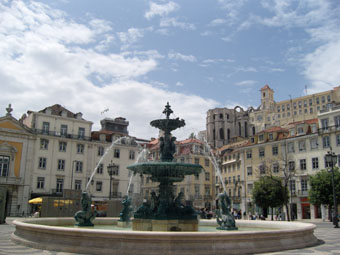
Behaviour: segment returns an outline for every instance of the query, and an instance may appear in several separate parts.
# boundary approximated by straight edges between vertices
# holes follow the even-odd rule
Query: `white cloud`
[[[184,85],[182,82],[178,81],[177,83],[176,81],[176,86],[181,87],[185,86]]]
[[[176,52],[172,52],[168,53],[168,59],[181,60],[187,62],[196,62],[197,60],[195,56],[191,55],[184,55],[180,53]]]
[[[160,27],[178,27],[184,30],[195,30],[196,28],[196,26],[194,24],[182,22],[177,20],[177,18],[163,18],[160,22]]]
[[[157,4],[153,2],[150,2],[150,9],[145,13],[145,17],[148,19],[150,19],[157,15],[160,16],[165,16],[172,12],[177,10],[179,9],[179,5],[176,3],[171,1],[166,4]]]
[[[123,45],[122,45],[121,49],[125,50],[125,49],[129,48],[132,44],[136,43],[139,39],[144,37],[144,33],[147,31],[151,31],[154,29],[151,27],[144,29],[133,28],[129,28],[127,32],[119,32],[117,33],[119,38]]]
[[[219,19],[215,19],[210,22],[208,26],[217,26],[225,24],[227,21],[225,19],[217,18]]]
[[[186,120],[187,126],[179,132],[179,138],[187,137],[191,130],[197,131],[205,129],[205,116],[207,109],[217,107],[217,102],[192,95],[186,95],[169,91],[149,84],[136,81],[136,79],[145,76],[158,67],[158,59],[164,57],[154,50],[141,52],[103,53],[96,50],[104,38],[109,38],[112,31],[106,22],[91,19],[87,23],[79,24],[69,18],[66,13],[53,9],[46,5],[34,2],[27,3],[18,0],[0,4],[0,86],[2,93],[0,104],[3,109],[11,102],[14,109],[13,115],[18,118],[28,110],[38,111],[57,102],[74,112],[83,112],[84,118],[94,122],[94,129],[99,129],[100,113],[103,109],[111,109],[109,113],[112,117],[122,116],[127,118],[130,123],[129,130],[131,135],[146,138],[157,135],[157,130],[149,126],[150,120],[159,117],[167,100],[171,104],[176,115]],[[124,40],[128,43],[130,39],[140,38],[138,31],[129,30]],[[99,26],[101,30],[94,29]]]
[[[238,82],[234,85],[238,86],[242,86],[240,87],[247,86],[251,86],[257,83],[257,81],[251,80],[245,80],[243,81]]]

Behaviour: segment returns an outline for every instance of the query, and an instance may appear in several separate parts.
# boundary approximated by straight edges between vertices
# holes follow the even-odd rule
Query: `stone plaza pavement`
[[[297,254],[312,254],[323,255],[340,254],[340,228],[334,229],[332,223],[328,222],[322,222],[317,220],[315,221],[306,221],[314,224],[318,227],[315,231],[315,235],[319,240],[319,244],[315,246],[306,248],[272,253],[263,253],[262,255],[266,254],[267,255],[274,254],[272,255]],[[74,255],[75,253],[56,252],[54,251],[42,250],[30,248],[25,246],[17,245],[10,240],[10,235],[15,231],[15,227],[11,222],[16,218],[7,218],[6,224],[0,224],[0,255],[32,255],[36,254],[41,255]]]

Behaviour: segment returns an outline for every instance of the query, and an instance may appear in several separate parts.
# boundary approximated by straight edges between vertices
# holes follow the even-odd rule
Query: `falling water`
[[[147,160],[147,156],[148,150],[145,148],[143,148],[139,154],[137,156],[135,163],[144,162]],[[127,195],[128,197],[130,187],[132,182],[132,179],[134,175],[132,173],[129,180],[126,196]],[[142,148],[141,146],[140,148]]]
[[[113,146],[119,142],[124,139],[130,139],[129,137],[123,136],[125,137],[121,137],[112,142],[110,146],[106,149],[103,155],[100,159],[98,163],[94,169],[90,177],[85,189],[87,192],[88,187],[94,176],[97,170],[97,169],[107,154],[112,148]]]
[[[215,171],[217,174],[222,184],[223,189],[226,193],[226,191],[225,182],[224,184],[220,169],[217,162],[216,157],[214,155],[212,150],[210,146],[207,142],[206,139],[204,139],[205,145],[208,150],[209,151],[211,156],[209,158],[215,169]]]

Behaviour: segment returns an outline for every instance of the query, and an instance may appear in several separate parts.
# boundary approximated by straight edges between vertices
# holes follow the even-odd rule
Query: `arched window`
[[[228,120],[229,118],[229,114],[226,114],[227,118]]]
[[[241,123],[240,122],[238,123],[239,129],[239,136],[241,136]]]
[[[213,130],[213,140],[215,140],[216,139],[215,130],[214,128]]]
[[[223,119],[223,114],[221,112],[219,115],[220,119]]]
[[[227,139],[229,143],[230,137],[230,129],[227,129]]]
[[[224,129],[222,128],[220,128],[219,133],[220,139],[223,140],[224,140]]]
[[[244,124],[244,130],[245,128],[244,134],[245,132],[245,137],[248,137],[248,126],[246,121]]]
[[[255,135],[255,127],[253,125],[252,130],[252,134]]]

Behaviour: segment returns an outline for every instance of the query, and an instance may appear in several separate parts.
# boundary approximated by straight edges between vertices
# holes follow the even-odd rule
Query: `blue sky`
[[[190,133],[205,129],[205,117],[207,110],[215,107],[256,106],[260,104],[260,88],[267,84],[274,89],[276,101],[300,96],[308,94],[331,89],[340,84],[340,2],[333,0],[306,0],[300,1],[284,0],[211,0],[159,1],[137,0],[72,0],[16,1],[0,0],[0,86],[4,92],[0,100],[3,112],[8,103],[12,103],[15,117],[19,117],[28,110],[36,111],[58,102],[74,112],[82,111],[85,118],[94,122],[94,129],[99,129],[99,120],[104,117],[126,117],[130,122],[130,135],[146,138],[157,135],[156,130],[148,125],[150,121],[161,116],[162,109],[168,100],[172,106],[176,116],[186,119],[187,125],[175,134],[180,138],[186,138]],[[108,107],[108,112],[101,114]]]

